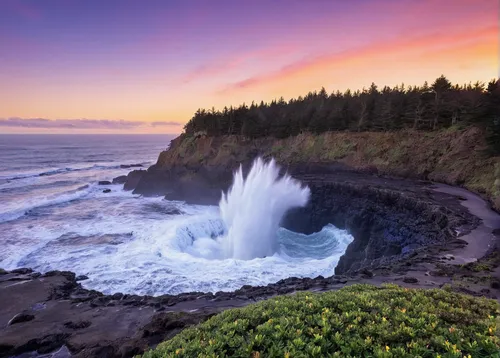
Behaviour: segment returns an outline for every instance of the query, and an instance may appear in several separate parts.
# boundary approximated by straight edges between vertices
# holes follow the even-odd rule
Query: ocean
[[[235,290],[246,284],[263,285],[289,277],[331,276],[339,258],[353,238],[348,233],[329,224],[320,232],[307,236],[279,228],[276,233],[280,248],[275,255],[244,260],[222,256],[218,244],[227,234],[228,228],[221,216],[219,206],[199,206],[165,200],[161,197],[147,198],[122,189],[122,185],[101,186],[98,182],[127,174],[131,169],[120,167],[124,165],[139,164],[146,168],[155,162],[159,153],[167,148],[172,137],[167,135],[0,135],[0,268],[9,269],[28,267],[41,272],[53,270],[68,270],[88,277],[81,285],[108,294],[119,292],[150,295],[175,294],[194,291],[211,292]],[[247,198],[232,198],[231,210],[238,212],[240,207],[249,207],[258,211],[259,205],[246,205]],[[252,226],[258,226],[258,221],[252,216]],[[102,191],[107,188],[112,189],[108,194]]]

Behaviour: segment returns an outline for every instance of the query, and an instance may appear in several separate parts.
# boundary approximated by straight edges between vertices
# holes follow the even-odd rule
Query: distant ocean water
[[[262,285],[292,276],[301,277],[331,276],[339,258],[352,238],[344,231],[328,225],[319,233],[308,236],[292,233],[280,228],[279,234],[282,245],[282,254],[246,261],[230,259],[216,260],[209,258],[209,239],[222,234],[225,229],[217,206],[194,206],[157,198],[145,198],[122,190],[122,185],[98,186],[98,180],[109,180],[128,173],[131,169],[121,169],[120,165],[141,164],[146,168],[155,162],[159,153],[167,148],[173,136],[162,135],[0,135],[0,268],[9,269],[29,267],[42,272],[53,270],[68,270],[89,276],[89,280],[83,281],[83,286],[109,293],[120,292],[153,295],[194,291],[222,291],[234,290],[245,284]],[[111,193],[102,193],[105,188],[111,189]]]

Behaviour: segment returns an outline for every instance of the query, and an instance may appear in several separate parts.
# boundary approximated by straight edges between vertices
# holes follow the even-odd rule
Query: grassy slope
[[[239,309],[225,311],[196,327],[186,329],[171,340],[159,345],[156,350],[145,354],[145,358],[174,357],[372,357],[499,357],[500,340],[497,334],[499,307],[497,301],[475,298],[442,290],[407,289],[392,285],[379,288],[367,285],[356,285],[336,291],[319,294],[303,293],[275,298]]]
[[[355,133],[351,132],[332,132],[319,135],[303,134],[285,139],[263,138],[251,140],[236,136],[194,138],[190,137],[180,137],[173,142],[171,150],[161,153],[157,163],[161,166],[166,166],[178,164],[201,165],[219,165],[230,166],[236,162],[241,162],[259,153],[266,157],[274,156],[280,163],[287,164],[310,162],[330,162],[337,161],[356,168],[377,168],[380,173],[401,176],[423,177],[434,181],[463,186],[488,198],[496,209],[500,211],[500,157],[487,158],[484,154],[485,146],[484,135],[480,129],[474,127],[463,130],[453,128],[436,132],[403,131],[386,133],[370,132]]]

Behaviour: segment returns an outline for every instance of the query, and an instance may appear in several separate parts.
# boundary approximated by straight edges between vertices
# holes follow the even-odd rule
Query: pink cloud
[[[337,53],[333,53],[304,58],[304,59],[286,65],[275,71],[251,77],[247,79],[233,83],[219,90],[217,94],[226,94],[234,91],[251,88],[258,86],[285,79],[305,72],[319,69],[329,66],[341,65],[345,62],[366,59],[375,56],[392,56],[408,52],[419,52],[433,50],[440,50],[453,47],[464,44],[487,40],[497,40],[498,28],[495,26],[491,26],[480,29],[457,33],[435,33],[408,39],[399,39],[389,42],[376,42],[369,45],[360,47]]]

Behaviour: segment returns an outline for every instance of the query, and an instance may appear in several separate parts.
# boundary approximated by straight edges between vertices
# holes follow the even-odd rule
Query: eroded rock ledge
[[[404,261],[394,261],[390,269],[384,266],[374,270],[362,269],[357,275],[308,278],[290,278],[262,287],[245,286],[234,292],[203,293],[195,292],[173,296],[167,295],[156,297],[120,294],[104,295],[99,292],[85,289],[72,272],[52,271],[42,275],[29,269],[19,269],[8,272],[0,269],[0,357],[50,357],[49,353],[60,352],[52,358],[75,357],[131,357],[154,347],[162,341],[172,337],[184,328],[201,322],[222,310],[239,307],[277,295],[288,294],[301,290],[320,291],[335,290],[353,283],[368,283],[377,285],[385,283],[396,283],[403,286],[412,287],[434,288],[448,285],[450,289],[467,294],[497,298],[500,294],[500,281],[497,274],[500,262],[499,250],[494,248],[478,262],[470,265],[457,266],[448,264],[449,255],[442,255],[441,248],[432,246],[423,251],[415,251],[413,255]]]
[[[303,279],[291,278],[263,287],[245,286],[236,291],[212,293],[195,292],[176,295],[165,295],[157,297],[120,294],[106,295],[96,291],[84,289],[72,272],[51,271],[42,275],[29,269],[19,269],[10,271],[1,270],[0,275],[0,353],[0,357],[16,356],[28,352],[44,354],[58,350],[63,346],[75,357],[130,357],[152,347],[176,334],[184,327],[198,323],[225,309],[238,307],[279,294],[285,294],[299,290],[339,288],[349,281],[346,277],[337,276],[328,278]]]
[[[365,268],[372,269],[393,264],[411,257],[418,251],[431,246],[444,248],[465,246],[459,235],[467,233],[479,224],[479,220],[460,205],[457,199],[435,192],[430,183],[424,182],[362,176],[355,178],[351,175],[347,177],[338,175],[305,176],[301,179],[310,186],[312,195],[308,207],[292,211],[285,220],[284,225],[291,229],[307,233],[320,230],[324,225],[331,223],[340,228],[346,228],[355,238],[341,258],[335,271],[336,274],[351,274]]]
[[[306,208],[291,211],[284,219],[282,225],[292,230],[305,233],[310,233],[321,230],[324,225],[331,223],[340,228],[345,228],[353,235],[354,239],[341,259],[336,269],[336,274],[353,274],[364,268],[372,269],[406,259],[417,251],[429,246],[448,248],[466,245],[458,236],[468,233],[481,222],[460,204],[460,200],[451,195],[434,191],[432,182],[412,179],[405,179],[381,176],[373,168],[360,171],[338,163],[332,164],[317,164],[291,165],[283,169],[311,188],[311,200]],[[170,200],[180,200],[195,204],[217,204],[222,191],[227,190],[231,183],[233,171],[237,168],[237,164],[228,167],[194,166],[173,166],[169,168],[153,166],[143,173],[133,192],[145,195],[163,195]],[[251,166],[251,160],[241,163],[245,171]],[[133,181],[138,180],[134,173]]]

